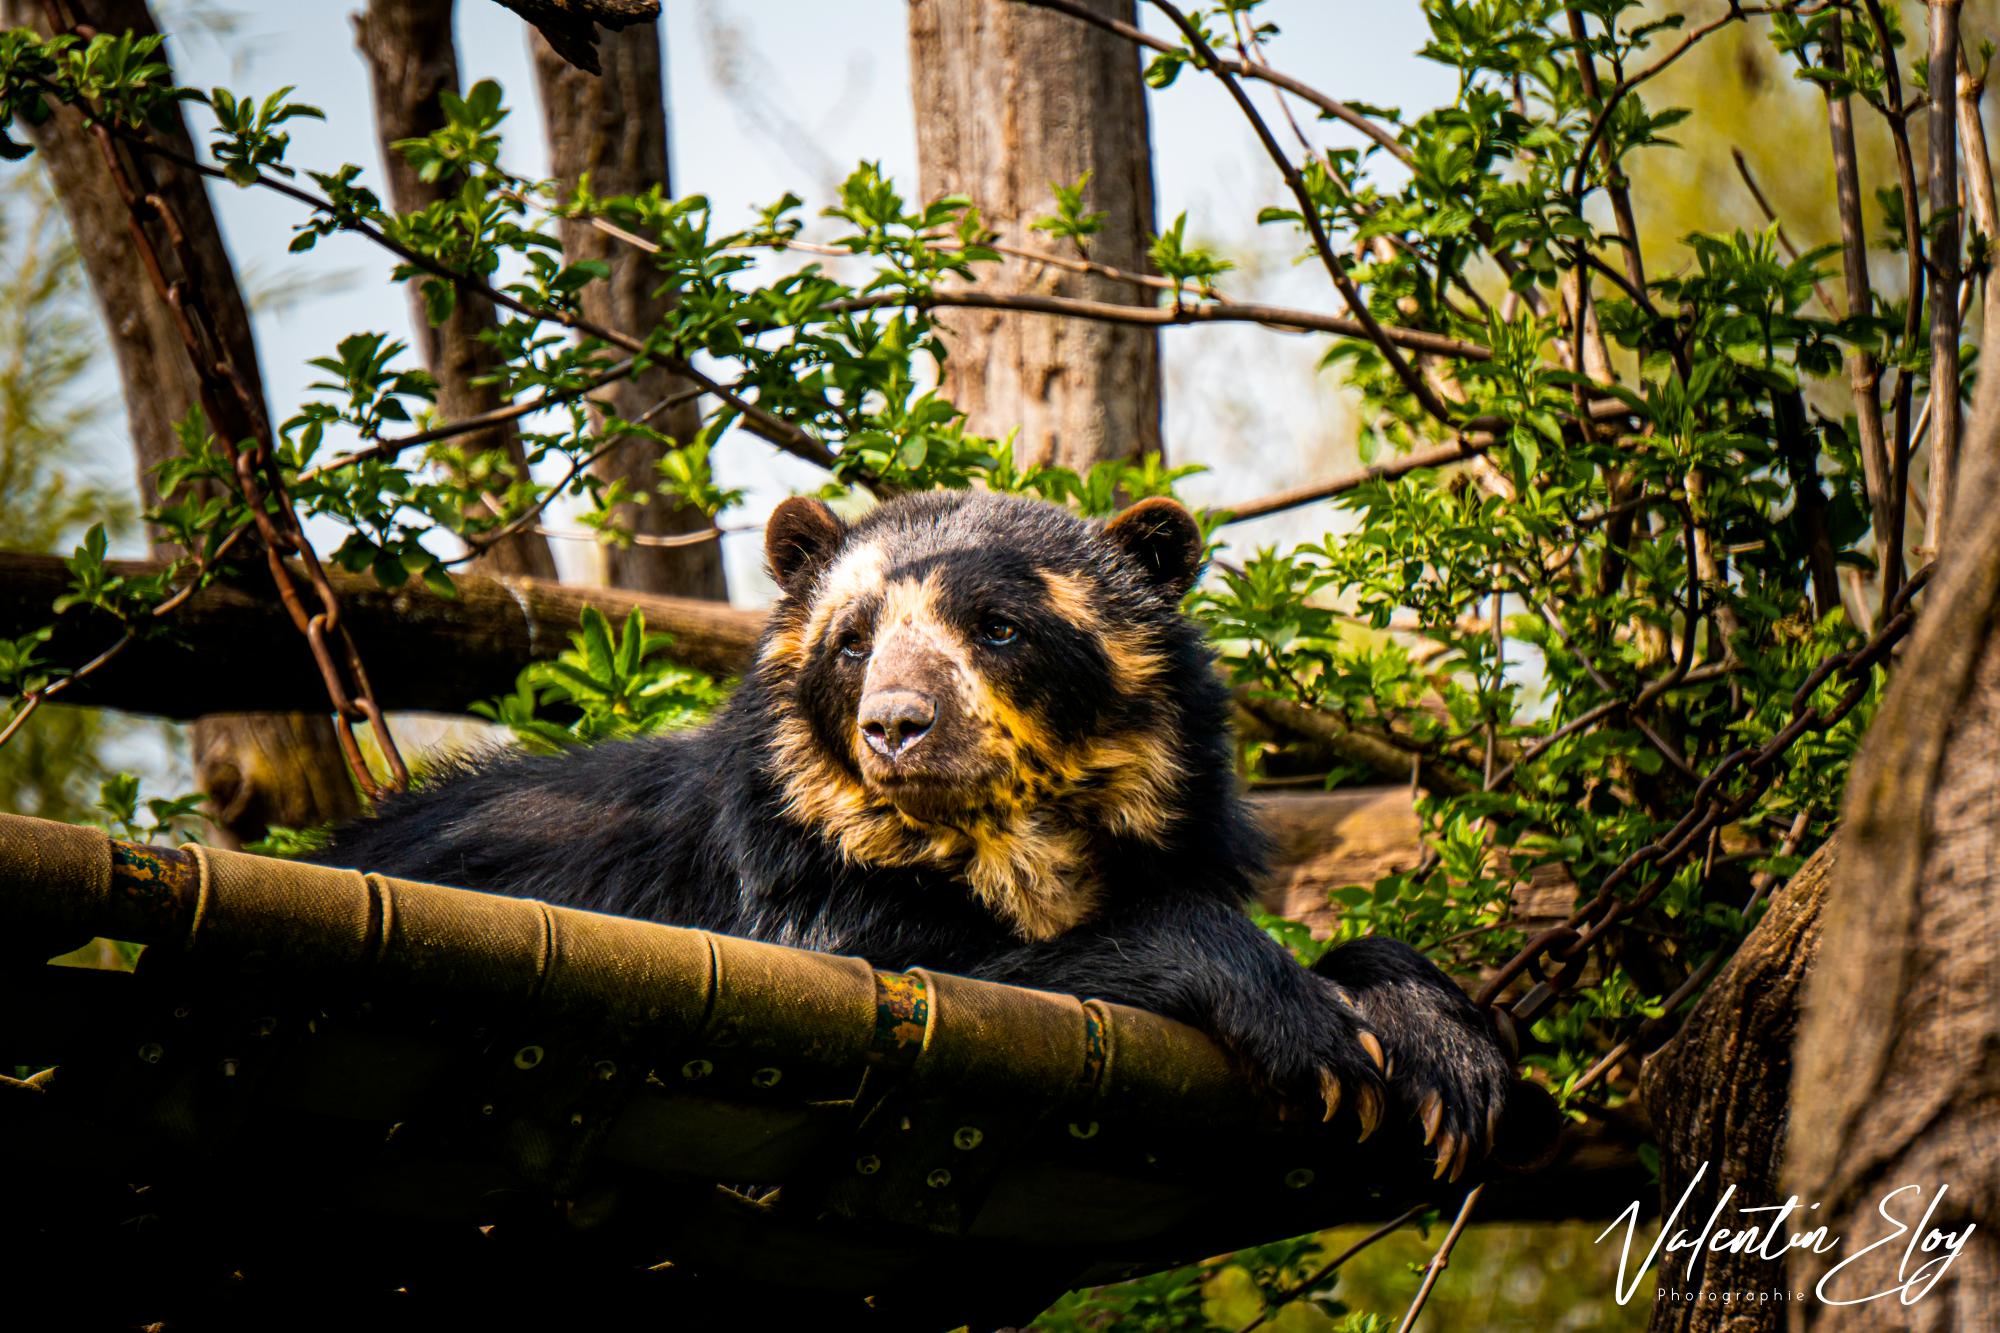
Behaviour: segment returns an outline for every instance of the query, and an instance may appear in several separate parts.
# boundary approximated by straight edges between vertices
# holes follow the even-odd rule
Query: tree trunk
[[[187,351],[163,302],[156,296],[134,246],[127,211],[108,173],[98,145],[75,111],[59,107],[45,125],[28,128],[63,206],[117,356],[142,501],[149,508],[159,502],[153,468],[179,450],[172,428],[196,402],[196,386]],[[211,816],[223,841],[241,842],[262,836],[264,814],[299,826],[351,818],[360,808],[327,713],[269,717],[235,715],[201,718],[194,726],[195,777],[212,802]],[[225,289],[204,294],[223,344],[252,394],[263,394],[251,324],[202,179],[156,157],[151,162],[162,192],[179,216],[203,266]],[[148,34],[158,30],[144,0],[85,0],[72,6],[79,20],[103,31]],[[48,31],[41,6],[26,0],[5,0],[6,23]],[[183,121],[176,115],[168,141],[183,152],[194,153]]]
[[[425,182],[392,145],[399,140],[426,136],[445,124],[439,95],[460,90],[452,24],[454,0],[369,0],[366,11],[354,16],[357,43],[369,68],[377,138],[393,206],[401,213],[414,213],[456,192],[455,180]],[[506,405],[500,385],[474,383],[500,366],[502,357],[478,336],[498,326],[494,307],[486,297],[461,289],[450,315],[441,326],[430,323],[417,287],[408,288],[417,349],[440,386],[437,406],[445,421],[460,421]],[[546,539],[529,530],[509,536],[483,552],[475,563],[483,572],[553,578],[556,570]],[[506,458],[513,476],[525,476],[527,467],[516,423],[507,422],[458,438],[455,445],[469,455],[495,451]]]
[[[660,35],[650,24],[604,35],[599,47],[603,73],[595,77],[569,63],[539,34],[529,38],[548,132],[550,172],[572,191],[585,175],[598,196],[636,195],[655,187],[671,195]],[[642,336],[668,316],[672,301],[653,293],[659,280],[647,254],[581,220],[566,220],[560,227],[567,262],[598,260],[610,265],[610,278],[582,291],[583,310],[592,319]],[[651,592],[720,599],[727,596],[719,540],[684,546],[606,547],[606,581],[613,586]],[[667,536],[713,530],[713,521],[702,512],[658,494],[660,448],[649,440],[635,437],[600,461],[595,472],[608,483],[622,478],[635,493],[652,496],[650,503],[617,505],[612,512],[620,529],[642,535]],[[688,382],[657,366],[606,391],[618,416],[635,421],[663,400],[687,390]],[[650,421],[653,428],[681,443],[691,442],[700,426],[699,405],[691,397]]]
[[[2000,402],[2000,376],[1987,375],[1966,439],[1952,520],[1920,621],[1857,760],[1845,799],[1842,854],[1828,894],[1819,964],[1808,986],[1798,1045],[1785,1188],[1822,1205],[1815,1217],[1845,1241],[1830,1255],[1796,1254],[1792,1287],[1813,1291],[1835,1262],[1854,1260],[1829,1280],[1827,1295],[1838,1300],[1937,1283],[1907,1307],[1896,1296],[1851,1306],[1808,1301],[1794,1314],[1795,1326],[1817,1330],[1899,1328],[1946,1329],[2000,1328],[2000,1238],[1990,1225],[2000,1212],[2000,817]],[[1964,1247],[1943,1267],[1946,1250],[1917,1248],[1933,1230],[1958,1233]],[[1915,1233],[1863,1253],[1863,1247],[1894,1232],[1879,1207]]]
[[[1068,187],[1087,174],[1086,209],[1106,212],[1103,230],[1088,239],[1088,258],[1131,273],[1145,272],[1154,219],[1148,116],[1137,51],[1132,43],[1054,12],[988,0],[913,0],[909,12],[910,51],[921,185],[926,197],[964,193],[1007,245],[1046,250],[1069,246],[1028,229],[1034,218],[1056,213],[1052,183]],[[1161,393],[1157,333],[1150,329],[982,311],[950,314],[945,388],[976,432],[1001,438],[1017,428],[1017,462],[1055,464],[1083,472],[1102,459],[1129,459],[1161,449]],[[988,281],[995,290],[1153,305],[1152,289],[1008,257]],[[1093,9],[1129,21],[1134,18],[1133,0],[1085,0]]]
[[[1763,1207],[1784,1202],[1780,1180],[1801,989],[1818,947],[1821,907],[1835,854],[1831,842],[1811,858],[1774,897],[1766,914],[1704,994],[1677,1035],[1646,1062],[1639,1092],[1658,1136],[1662,1216],[1681,1210],[1671,1226],[1697,1233],[1726,1188],[1735,1187],[1730,1207]],[[1664,1260],[1650,1287],[1668,1289],[1653,1305],[1650,1333],[1773,1333],[1784,1326],[1788,1304],[1769,1300],[1725,1303],[1698,1298],[1704,1293],[1768,1293],[1787,1289],[1784,1261],[1725,1251],[1699,1254],[1690,1273],[1684,1257]],[[1731,1229],[1744,1224],[1732,1211],[1724,1210]]]

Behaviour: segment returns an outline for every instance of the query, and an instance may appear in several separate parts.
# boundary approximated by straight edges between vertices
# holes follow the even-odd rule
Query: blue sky
[[[724,224],[790,189],[820,207],[833,183],[859,160],[873,160],[915,192],[916,170],[903,0],[669,0],[661,34],[667,53],[674,189],[708,194]],[[1174,461],[1227,462],[1228,473],[1190,482],[1186,493],[1196,501],[1242,500],[1339,465],[1351,457],[1352,420],[1337,386],[1313,373],[1321,343],[1241,328],[1167,332],[1168,452]],[[306,290],[256,320],[274,412],[287,416],[315,375],[305,363],[355,329],[407,334],[407,308],[380,252],[358,239],[334,239],[303,259],[285,253],[298,209],[269,193],[217,187],[217,199],[232,251],[252,288],[305,283]],[[1256,210],[1279,196],[1279,182],[1233,107],[1213,82],[1188,74],[1152,99],[1159,220],[1187,211],[1190,232],[1261,263],[1238,280],[1231,294],[1332,309],[1324,281],[1287,264],[1289,241],[1254,226]],[[352,44],[351,4],[302,4],[294,0],[224,0],[240,21],[227,40],[189,30],[172,51],[184,81],[260,94],[287,83],[328,114],[325,123],[298,122],[290,160],[303,167],[357,162],[379,181],[364,68]],[[1267,11],[1283,30],[1273,53],[1286,70],[1350,99],[1418,107],[1450,97],[1449,75],[1412,55],[1425,36],[1418,6],[1277,0]],[[508,137],[509,166],[523,174],[542,175],[545,158],[523,24],[490,0],[463,0],[458,19],[462,77],[497,79],[514,109]],[[742,520],[756,521],[784,492],[817,484],[812,471],[739,434],[720,463],[726,481],[752,493]],[[731,585],[753,601],[761,592],[755,535],[728,538]],[[1253,543],[1325,529],[1325,510],[1244,527],[1237,536]],[[1312,129],[1331,144],[1348,141],[1336,125]],[[562,555],[587,558],[587,548],[558,543]],[[170,29],[183,5],[160,5]],[[107,448],[124,447],[115,424]]]

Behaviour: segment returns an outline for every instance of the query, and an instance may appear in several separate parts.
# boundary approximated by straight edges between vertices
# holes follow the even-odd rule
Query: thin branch
[[[1961,41],[1958,52],[1958,131],[1961,142],[1959,158],[1965,177],[1964,195],[1975,227],[1988,241],[1989,267],[1987,271],[1987,339],[2000,333],[2000,326],[1992,323],[1996,300],[1991,257],[1993,246],[2000,238],[2000,206],[1996,206],[1996,189],[1980,106],[1986,84],[1986,74],[1974,76]]]
[[[1768,6],[1740,5],[1731,0],[1730,10],[1722,16],[1689,32],[1680,42],[1652,64],[1615,84],[1594,117],[1578,154],[1570,192],[1578,201],[1582,198],[1591,155],[1608,125],[1613,112],[1627,94],[1664,71],[1700,42],[1720,29],[1739,20],[1785,12],[1814,12],[1824,5],[1801,8],[1795,1]]]
[[[1185,304],[1179,299],[1187,284],[1145,272],[1134,272],[1089,260],[984,239],[981,246],[1022,260],[1174,294],[1173,306],[1137,306],[1066,296],[1035,296],[1026,292],[891,292],[830,302],[819,308],[825,312],[860,310],[963,308],[970,310],[1016,310],[1030,314],[1057,314],[1117,324],[1148,324],[1162,328],[1176,324],[1256,324],[1289,332],[1328,332],[1349,338],[1367,338],[1368,330],[1362,322],[1341,316],[1213,296],[1201,304]],[[1465,360],[1493,360],[1490,348],[1427,330],[1382,324],[1390,342],[1407,348]],[[774,248],[852,259],[853,250],[804,240],[787,240]],[[625,243],[652,254],[660,252],[658,244],[616,226],[605,229]],[[925,237],[937,250],[963,250],[955,239]]]
[[[620,433],[605,441],[600,447],[573,461],[566,475],[527,509],[493,532],[460,536],[469,548],[466,554],[443,562],[448,567],[469,561],[499,542],[530,527],[556,498],[565,492],[583,471],[621,445],[625,437]],[[633,425],[644,425],[665,411],[702,393],[699,388],[678,391],[659,400],[633,421]],[[706,540],[707,533],[699,534]]]
[[[1134,272],[1080,256],[1069,256],[1011,244],[994,238],[980,241],[975,244],[1007,256],[1080,274],[1101,277],[1117,282],[1161,291],[1177,293],[1185,289],[1185,283],[1154,274]],[[966,248],[954,240],[942,240],[934,247],[947,252]],[[1210,289],[1206,293],[1219,302],[1225,302],[1219,294]],[[784,248],[798,248],[797,242],[788,242]],[[832,251],[838,247],[823,247]]]
[[[586,383],[559,390],[549,390],[536,397],[408,435],[378,440],[375,444],[332,459],[301,474],[296,481],[311,481],[341,468],[364,462],[392,460],[406,450],[481,430],[496,424],[515,420],[580,397],[632,374],[637,366],[637,358],[628,358],[613,365]]]
[[[1741,150],[1732,146],[1731,155],[1740,177],[1770,224],[1774,227],[1779,245],[1794,263],[1800,262],[1801,253],[1792,241],[1775,209],[1758,184]],[[1822,307],[1835,320],[1845,319],[1844,310],[1820,280],[1816,276],[1813,281],[1813,289]]]
[[[1514,761],[1488,776],[1484,785],[1487,790],[1495,790],[1504,785],[1519,767],[1531,762],[1563,739],[1586,729],[1614,714],[1626,710],[1631,706],[1628,700],[1617,698],[1600,703],[1523,749]]]
[[[707,544],[727,535],[758,530],[752,525],[726,527],[707,526],[691,532],[675,534],[630,533],[624,535],[623,540],[637,546],[664,549],[680,549]],[[549,539],[576,542],[601,543],[604,539],[604,533],[587,529],[563,529],[538,525],[533,529],[537,534]]]
[[[1133,272],[1083,257],[1066,255],[1024,247],[989,238],[975,242],[976,246],[1029,262],[1160,291],[1175,292],[1184,290],[1186,284],[1154,274]],[[767,244],[772,249],[846,259],[854,258],[857,252],[850,247],[789,239],[767,242],[744,242],[742,248],[757,248]],[[917,237],[939,252],[956,252],[969,248],[954,238],[933,233],[924,233]],[[619,228],[606,229],[627,244],[652,252],[661,248],[652,242]]]
[[[1284,490],[1235,505],[1214,506],[1229,513],[1224,525],[1243,522],[1328,499],[1377,480],[1392,480],[1418,470],[1449,465],[1481,455],[1497,441],[1493,432],[1506,423],[1491,417],[1475,417],[1465,423],[1467,430],[1454,442],[1422,449],[1322,481]],[[1630,410],[1615,398],[1608,397],[1592,402],[1588,415],[1594,423],[1627,414]]]
[[[1240,1329],[1237,1333],[1253,1333],[1286,1306],[1318,1287],[1349,1260],[1414,1219],[1426,1210],[1425,1205],[1419,1204],[1408,1209],[1356,1241],[1268,1305],[1264,1311]]]
[[[1259,26],[1253,21],[1245,23],[1245,11],[1232,11],[1227,16],[1238,54],[1245,63],[1256,71],[1256,77],[1261,77],[1271,69],[1270,62],[1264,57],[1257,34]],[[1277,100],[1278,108],[1304,153],[1310,158],[1315,152],[1316,146],[1300,124],[1293,111],[1292,104],[1280,96]]]
[[[1880,365],[1873,353],[1857,346],[1848,356],[1849,378],[1856,409],[1864,483],[1870,504],[1885,601],[1894,595],[1902,570],[1901,534],[1902,494],[1884,433]],[[1872,317],[1873,303],[1851,99],[1826,83],[1824,89],[1833,162],[1848,311],[1856,320]],[[1835,74],[1845,70],[1843,15],[1829,15],[1820,54],[1821,67]]]
[[[1644,293],[1646,285],[1637,229],[1628,186],[1621,172],[1616,154],[1607,138],[1599,138],[1597,144],[1606,174],[1606,186],[1625,253],[1627,275],[1634,290]],[[1571,6],[1566,13],[1583,94],[1592,103],[1601,102],[1602,94],[1582,12]],[[1737,15],[1732,5],[1732,13],[1716,24],[1733,20]],[[1628,91],[1633,84],[1621,84],[1619,97]],[[1691,37],[1680,49],[1685,50],[1696,39]]]
[[[1414,164],[1411,152],[1374,120],[1345,103],[1264,65],[1216,57],[1211,51],[1206,58],[1217,68],[1237,76],[1259,80],[1300,97],[1326,114],[1358,130],[1407,166]],[[1071,0],[1018,0],[1030,6],[1051,10],[1124,38],[1140,46],[1166,54],[1179,54],[1180,48],[1129,23],[1103,15]]]
[[[1902,199],[1904,240],[1907,268],[1903,341],[1906,352],[1915,349],[1923,311],[1925,250],[1914,161],[1908,131],[1908,113],[1903,102],[1900,65],[1879,0],[1866,0],[1866,6],[1883,61],[1888,105],[1895,110],[1886,115],[1895,149]],[[1906,370],[1898,376],[1893,406],[1895,424],[1892,459],[1892,512],[1893,558],[1901,569],[1905,503],[1912,452],[1911,419],[1914,377]],[[1884,595],[1895,585],[1885,576]]]
[[[1494,443],[1494,436],[1469,436],[1451,444],[1419,450],[1320,482],[1283,490],[1236,506],[1217,506],[1230,512],[1224,525],[1248,521],[1338,496],[1373,481],[1395,479],[1416,471],[1461,462],[1483,452]]]
[[[1186,284],[1160,275],[1134,272],[1083,257],[1063,255],[1014,245],[994,238],[977,243],[1000,254],[1081,274],[1103,277],[1109,280],[1169,292],[1180,292]],[[937,247],[944,250],[963,249],[956,242],[946,242]],[[1218,294],[1215,299],[1223,301]]]
[[[114,661],[138,639],[138,628],[129,624],[121,636],[85,664],[41,688],[23,693],[16,711],[0,731],[0,746],[4,746],[47,699],[53,698]],[[194,556],[195,574],[184,586],[149,610],[147,618],[163,621],[205,585],[208,573],[251,528],[247,519],[233,529],[218,545],[210,556]]]
[[[1681,1005],[1701,991],[1735,952],[1734,948],[1718,948],[1661,1003],[1659,1017],[1649,1019],[1628,1037],[1618,1042],[1568,1090],[1571,1097],[1578,1095],[1603,1078],[1637,1046],[1646,1042],[1669,1021]],[[1810,809],[1799,812],[1772,859],[1793,856],[1810,828]],[[1778,882],[1778,876],[1768,869],[1757,871],[1752,878],[1750,893],[1740,911],[1746,917]]]
[[[1163,291],[1180,291],[1184,284],[1158,275],[1132,272],[1079,256],[1070,256],[1027,248],[989,238],[974,242],[976,246],[1032,262]],[[739,241],[726,248],[747,249],[765,248],[845,259],[855,258],[859,252],[849,247],[790,238]],[[578,219],[616,240],[648,254],[659,254],[662,248],[657,243],[595,214]],[[969,248],[951,236],[933,232],[920,234],[916,237],[940,252],[955,252]],[[525,206],[531,201],[520,189],[503,189],[499,194]]]
[[[549,322],[585,334],[638,356],[649,356],[732,407],[744,418],[744,428],[795,456],[829,469],[837,460],[832,450],[814,434],[754,405],[680,357],[659,354],[642,339],[568,311],[532,305],[472,275],[459,272],[394,240],[373,224],[339,208],[330,201],[279,178],[259,172],[252,183],[282,195],[330,218],[339,228],[359,234],[431,276],[478,293],[501,306],[532,319]],[[103,124],[112,133],[144,151],[174,161],[188,169],[216,179],[230,179],[222,170],[107,120]]]
[[[492,531],[484,533],[459,534],[468,549],[458,556],[440,562],[446,569],[470,562],[498,543],[537,525],[537,521],[554,499],[565,492],[581,473],[620,445],[621,439],[613,438],[584,456],[574,459],[564,477],[528,508]],[[488,498],[488,508],[494,508]]]
[[[1370,336],[1362,321],[1308,311],[1218,298],[1191,306],[1178,300],[1186,285],[1160,276],[1134,273],[1096,262],[991,241],[979,243],[986,248],[1028,261],[1176,294],[1176,303],[1171,308],[1136,306],[1074,298],[976,292],[888,293],[827,303],[821,310],[838,313],[881,308],[977,308],[1057,315],[1093,320],[1155,326],[1218,322],[1254,323],[1285,331],[1320,331],[1361,339]],[[1387,339],[1401,347],[1466,360],[1491,360],[1490,348],[1423,330],[1381,324]],[[837,246],[790,241],[774,247],[836,257],[851,257],[853,252]],[[628,245],[655,254],[660,246],[621,228],[606,229]],[[964,248],[950,239],[938,239],[934,248],[947,251]]]
[[[1937,385],[1932,384],[1912,428],[1912,440],[1919,446],[1924,439],[1936,405]],[[1969,315],[1973,295],[1971,283],[1962,280],[1957,308],[1957,317],[1962,328]],[[1922,514],[1928,515],[1928,511],[1921,497],[1912,497],[1912,502]]]
[[[1296,309],[1241,302],[1223,302],[1152,307],[1030,294],[952,290],[927,293],[901,292],[837,300],[818,307],[821,312],[836,313],[902,307],[915,309],[968,308],[1021,312],[1154,327],[1225,323],[1251,323],[1283,331],[1324,332],[1355,338],[1370,338],[1368,327],[1356,320]],[[1392,344],[1429,354],[1476,361],[1491,360],[1491,350],[1480,345],[1421,330],[1377,325],[1377,330]]]
[[[1526,591],[1523,598],[1555,633],[1600,691],[1612,699],[1622,701],[1621,695],[1574,639],[1555,608],[1532,591]],[[1629,717],[1633,726],[1679,773],[1692,780],[1699,780],[1683,754],[1633,711]],[[1533,581],[1517,569],[1523,580],[1524,588],[1532,589]],[[1686,635],[1686,642],[1691,646],[1693,634],[1691,625]]]
[[[1433,1256],[1411,1305],[1397,1333],[1410,1333],[1439,1277],[1448,1265],[1451,1252],[1467,1225],[1484,1187],[1482,1183],[1467,1191],[1456,1217]]]
[[[974,242],[976,246],[1034,263],[1161,291],[1176,292],[1183,290],[1186,284],[1154,274],[1133,272],[1079,256],[1071,256],[1019,246],[991,238]],[[742,241],[728,248],[746,249],[767,248],[844,259],[856,258],[858,252],[850,247],[786,238],[769,241]],[[631,247],[650,254],[658,254],[662,249],[657,243],[594,214],[583,219],[598,230]],[[937,233],[920,233],[917,238],[939,252],[956,252],[969,248],[953,237]],[[528,198],[518,190],[503,190],[502,195],[525,204]]]
[[[1496,660],[1494,690],[1497,695],[1504,688],[1506,669],[1506,645],[1503,614],[1503,593],[1499,590],[1496,570],[1491,629],[1491,643]],[[1484,721],[1482,788],[1489,791],[1494,787],[1495,765],[1499,751],[1498,716],[1497,710],[1489,712]]]
[[[1454,425],[1453,413],[1435,394],[1378,324],[1328,237],[1317,205],[1301,176],[1232,72],[1225,67],[1198,30],[1170,0],[1152,0],[1153,4],[1176,24],[1203,65],[1222,83],[1253,128],[1263,148],[1285,179],[1317,252],[1352,314],[1361,322],[1369,340],[1375,344],[1399,381],[1425,411],[1441,422]]]
[[[1660,313],[1648,294],[1641,288],[1634,286],[1627,275],[1620,273],[1595,254],[1587,249],[1582,249],[1579,256],[1587,266],[1609,279],[1636,305],[1654,319],[1660,318]]]
[[[1957,81],[1959,65],[1959,0],[1929,0],[1929,114],[1926,134],[1929,150],[1929,204],[1934,233],[1930,267],[1931,365],[1931,401],[1936,405],[1930,438],[1929,510],[1926,517],[1924,547],[1927,553],[1939,551],[1956,484],[1962,427],[1959,393],[1959,345],[1958,290],[1961,253],[1957,124]]]

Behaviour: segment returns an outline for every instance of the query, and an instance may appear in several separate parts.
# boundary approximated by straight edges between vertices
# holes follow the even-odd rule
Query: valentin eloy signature
[[[1735,1207],[1735,1213],[1751,1220],[1748,1226],[1733,1229],[1719,1225],[1735,1194],[1736,1185],[1727,1185],[1698,1235],[1679,1225],[1683,1211],[1709,1167],[1705,1161],[1694,1175],[1636,1270],[1630,1265],[1641,1205],[1636,1201],[1596,1239],[1600,1244],[1623,1224],[1624,1234],[1615,1299],[1626,1305],[1657,1258],[1664,1266],[1684,1250],[1687,1254],[1686,1275],[1692,1280],[1696,1261],[1702,1253],[1753,1253],[1764,1260],[1780,1261],[1794,1248],[1824,1255],[1841,1247],[1843,1239],[1822,1225],[1799,1231],[1788,1223],[1808,1221],[1820,1203],[1804,1206],[1796,1194],[1780,1204]],[[1927,1293],[1956,1259],[1977,1225],[1968,1221],[1958,1231],[1931,1225],[1949,1187],[1940,1183],[1914,1227],[1904,1219],[1922,1200],[1922,1186],[1913,1184],[1891,1190],[1879,1199],[1876,1212],[1890,1225],[1887,1233],[1836,1262],[1817,1283],[1812,1294],[1826,1305],[1856,1305],[1895,1295],[1907,1307]],[[1893,1284],[1871,1291],[1846,1269],[1866,1254],[1901,1242],[1903,1247]]]

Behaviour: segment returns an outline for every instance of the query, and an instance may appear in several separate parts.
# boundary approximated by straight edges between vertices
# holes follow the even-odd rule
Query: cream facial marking
[[[845,551],[820,578],[809,600],[812,611],[801,636],[803,643],[810,645],[819,641],[839,614],[855,601],[881,589],[885,580],[888,563],[888,553],[879,545],[869,542]]]
[[[1086,579],[1070,574],[1044,569],[1036,571],[1044,586],[1050,607],[1076,628],[1094,635],[1112,668],[1114,681],[1122,692],[1136,693],[1150,687],[1164,672],[1166,665],[1161,656],[1144,645],[1139,635],[1128,629],[1107,624],[1097,607],[1102,595]]]
[[[1098,596],[1087,582],[1078,576],[1047,569],[1037,569],[1037,573],[1044,586],[1050,607],[1075,627],[1085,630],[1099,630],[1102,624],[1096,605]]]

